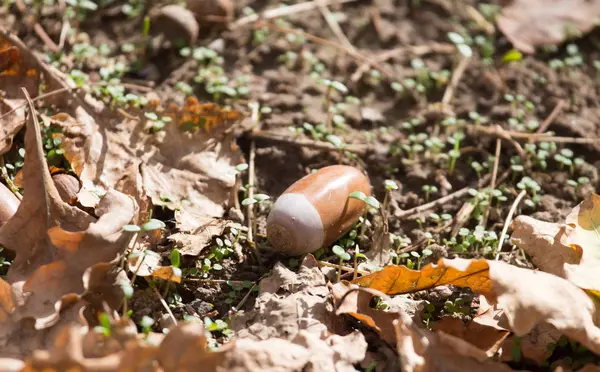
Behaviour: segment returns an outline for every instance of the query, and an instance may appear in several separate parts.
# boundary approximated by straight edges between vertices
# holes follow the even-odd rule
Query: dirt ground
[[[498,31],[489,34],[463,10],[466,5],[493,11],[502,2],[492,1],[483,5],[475,1],[415,0],[362,0],[328,6],[351,44],[345,47],[318,9],[299,12],[260,24],[250,23],[231,28],[210,21],[202,22],[195,47],[206,46],[222,57],[222,75],[245,92],[236,97],[210,92],[210,78],[197,78],[212,63],[182,55],[181,50],[168,42],[148,44],[144,53],[123,51],[124,44],[145,43],[143,15],[128,17],[121,12],[123,1],[108,2],[71,25],[79,31],[78,41],[96,47],[106,44],[107,56],[131,63],[121,81],[149,87],[159,96],[180,103],[191,93],[203,101],[229,105],[247,116],[233,128],[247,162],[255,148],[255,193],[263,193],[275,200],[288,186],[314,169],[338,163],[356,166],[368,174],[376,199],[383,201],[386,194],[384,180],[393,180],[400,189],[391,192],[388,209],[389,231],[393,237],[394,263],[424,266],[442,257],[494,258],[498,238],[512,204],[523,188],[527,193],[515,212],[551,222],[560,222],[588,193],[597,189],[600,145],[588,144],[538,143],[512,139],[493,131],[496,125],[507,131],[533,133],[548,120],[550,130],[560,137],[589,138],[600,136],[599,73],[593,62],[600,60],[600,34],[597,30],[580,39],[509,63],[502,58],[513,48]],[[266,220],[271,202],[257,206],[257,243],[263,259],[259,262],[247,242],[241,242],[242,254],[229,254],[219,262],[220,269],[189,276],[171,290],[168,300],[177,319],[192,314],[226,322],[234,310],[252,309],[258,281],[267,275],[277,261],[296,269],[301,259],[272,252],[266,240]],[[66,45],[60,57],[50,55],[48,48],[12,4],[11,12],[4,9],[1,24],[16,33],[32,50],[53,60],[66,74],[74,67],[86,73],[91,81],[100,79],[101,56],[77,60],[71,45]],[[460,298],[472,308],[460,317],[467,322],[479,306],[472,292],[457,289],[447,294],[442,291],[413,293],[414,299],[425,299],[436,306],[434,320],[448,312],[443,303]],[[134,321],[148,315],[156,320],[155,331],[165,312],[141,277],[130,304]],[[60,39],[62,23],[59,5],[44,8],[38,20],[52,40]],[[172,211],[155,206],[154,217],[164,220],[171,229],[155,248],[167,264],[173,247],[167,236],[176,233]],[[282,1],[234,0],[234,20],[252,11],[258,14]],[[465,63],[449,39],[449,32],[469,37],[474,56]],[[522,253],[506,241],[500,259],[519,266],[532,267]],[[202,271],[203,261],[213,252],[182,257],[182,268]],[[370,349],[393,354],[393,349],[356,322],[371,343]],[[346,152],[321,148],[327,134],[336,135],[348,146]],[[374,237],[378,217],[372,216],[362,251],[367,252]],[[485,232],[481,240],[462,248],[459,243],[474,233],[479,224]],[[337,264],[339,259],[327,247],[314,254],[319,260]],[[247,102],[258,102],[263,109],[256,129]],[[344,95],[334,89],[330,94],[321,79],[343,83],[348,92]],[[450,194],[447,200],[420,211],[413,209]],[[545,370],[526,361],[511,363],[512,367]],[[558,347],[548,363],[563,360],[565,352]],[[497,191],[493,200],[486,199],[492,178]],[[16,149],[5,155],[7,164],[19,158]],[[214,335],[217,342],[226,342],[228,333]],[[159,8],[159,1],[148,2],[145,10]],[[465,70],[456,82],[451,80],[459,67]],[[498,138],[502,139],[498,162],[495,158]],[[151,34],[160,32],[160,25],[150,24]],[[524,176],[540,188],[524,186]],[[236,239],[228,231],[217,239]],[[318,129],[317,124],[331,122],[331,128]],[[274,135],[286,136],[286,141],[274,140]],[[458,217],[472,206],[463,221]],[[397,48],[387,59],[380,57]],[[342,277],[352,279],[352,271]],[[369,67],[365,58],[376,63]],[[557,68],[557,61],[568,65]]]

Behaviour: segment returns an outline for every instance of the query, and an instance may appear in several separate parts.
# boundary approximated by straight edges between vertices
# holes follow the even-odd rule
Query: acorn
[[[0,226],[7,222],[16,212],[20,204],[20,201],[8,187],[1,183],[0,184]]]
[[[151,25],[151,30],[153,34],[163,34],[167,40],[174,42],[179,39],[189,45],[195,44],[199,34],[199,25],[194,15],[190,10],[178,5],[168,5],[161,8],[158,12],[153,15]]]
[[[60,173],[52,176],[53,181],[61,199],[66,203],[68,203],[76,196],[79,191],[81,187],[80,181],[75,177],[71,175],[64,173]]]
[[[230,21],[233,19],[234,7],[231,0],[186,0],[186,7],[193,13],[200,24],[205,23],[204,17],[220,17],[226,21]]]
[[[366,207],[364,201],[348,198],[353,191],[362,191],[366,196],[370,195],[370,183],[368,177],[355,167],[336,165],[323,168],[300,179],[286,189],[273,205],[267,220],[267,239],[275,250],[292,255],[297,255],[313,252],[322,247],[330,245],[350,229],[363,213]]]

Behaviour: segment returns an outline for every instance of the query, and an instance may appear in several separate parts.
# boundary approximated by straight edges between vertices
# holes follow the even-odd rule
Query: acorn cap
[[[168,5],[161,8],[153,17],[151,24],[151,29],[154,34],[158,34],[162,33],[165,37],[171,41],[181,39],[190,45],[195,44],[199,34],[199,25],[194,15],[190,10],[178,5]]]

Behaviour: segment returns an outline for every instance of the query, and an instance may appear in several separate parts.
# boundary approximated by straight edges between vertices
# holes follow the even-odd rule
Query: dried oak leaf
[[[0,89],[3,93],[0,103],[0,114],[4,114],[0,120],[0,155],[10,150],[13,138],[22,128],[25,123],[25,112],[24,107],[26,102],[22,95],[21,88],[25,88],[35,98],[38,94],[38,88],[42,79],[49,91],[60,88],[60,84],[55,77],[48,69],[16,36],[4,31],[0,31]],[[53,97],[47,97],[46,101],[51,102]],[[7,114],[14,109],[16,111]]]
[[[441,332],[434,334],[427,330],[419,328],[408,315],[401,312],[398,319],[394,321],[397,338],[397,348],[402,368],[405,372],[467,371],[482,372],[504,372],[513,371],[509,366],[490,360],[487,354],[464,340]]]
[[[336,310],[336,315],[347,314],[351,316],[372,328],[387,342],[391,345],[395,345],[396,337],[393,322],[398,316],[398,311],[403,311],[399,309],[393,309],[389,311],[378,310],[370,307],[370,303],[373,297],[373,294],[362,291],[357,291],[347,292],[354,286],[345,280],[330,287],[331,293],[337,305],[344,297],[344,300]]]
[[[501,262],[484,260],[440,259],[436,265],[430,264],[419,271],[411,270],[402,266],[389,266],[378,272],[356,279],[354,283],[381,291],[387,294],[407,293],[447,284],[470,288],[483,295],[505,312],[511,330],[519,336],[527,334],[538,324],[549,324],[555,327],[563,334],[581,343],[594,352],[600,354],[600,329],[595,324],[598,314],[596,304],[584,291],[565,279],[547,273],[520,268]]]
[[[160,262],[162,258],[158,253],[148,250],[141,252],[137,251],[129,256],[128,261],[129,271],[140,277],[150,277],[180,283],[182,278],[180,269],[169,266],[162,266]]]
[[[75,121],[80,125],[71,125],[71,121],[62,116],[63,126],[62,147],[68,160],[83,182],[89,181],[107,187],[115,187],[125,179],[136,179],[139,171],[143,186],[155,205],[163,205],[175,210],[179,228],[183,230],[193,230],[224,214],[224,207],[235,181],[235,165],[241,162],[241,153],[228,129],[228,125],[242,117],[238,112],[223,110],[213,104],[202,104],[190,97],[184,106],[162,108],[156,104],[151,107],[158,118],[171,117],[162,130],[152,134],[148,133],[152,120],[141,111],[136,118],[123,118],[105,108],[102,115],[94,114],[95,119],[81,107],[74,109]]]
[[[300,345],[309,352],[305,354],[300,370],[309,366],[312,371],[354,371],[353,365],[364,359],[367,345],[362,332],[350,332],[335,313],[324,276],[319,269],[316,260],[312,255],[308,255],[304,260],[298,272],[294,273],[279,263],[273,268],[272,275],[262,280],[259,285],[259,294],[252,311],[237,315],[232,320],[230,326],[238,334],[237,344],[244,340],[261,341],[276,339],[283,345]]]
[[[22,310],[22,315],[40,318],[55,313],[54,304],[63,295],[70,293],[82,293],[84,289],[82,279],[84,272],[96,263],[112,261],[123,249],[132,235],[121,230],[135,215],[136,207],[132,199],[127,196],[112,190],[107,193],[96,211],[98,220],[84,212],[63,202],[60,198],[46,165],[41,140],[39,124],[33,115],[29,116],[25,141],[26,154],[23,170],[26,193],[15,215],[4,225],[0,228],[0,244],[15,253],[15,258],[7,274],[7,281],[13,285],[22,282],[22,291],[27,294],[26,305]]]
[[[25,112],[24,105],[26,101],[23,98],[20,88],[24,87],[33,94],[37,95],[38,87],[41,76],[36,59],[16,37],[4,33],[0,33],[0,90],[4,92],[4,95],[0,101],[0,113],[3,114],[16,110],[10,114],[2,117],[0,128],[0,154],[3,154],[11,148],[13,138],[25,124]]]
[[[565,278],[589,293],[600,298],[600,282],[597,278],[597,274],[600,269],[600,237],[598,229],[600,225],[600,195],[592,193],[569,213],[564,224],[551,223],[539,221],[527,216],[518,216],[512,224],[514,230],[511,239],[513,243],[530,255],[533,263],[542,270]]]
[[[211,243],[214,236],[222,235],[225,230],[231,223],[231,221],[220,219],[215,219],[202,226],[198,227],[193,234],[181,233],[177,233],[169,236],[168,240],[172,241],[183,256],[198,256],[202,251],[205,248]]]
[[[600,1],[596,0],[513,0],[511,4],[503,8],[497,22],[499,28],[515,47],[526,53],[533,53],[538,46],[557,44],[562,42],[567,38],[588,32],[597,24],[600,17]]]

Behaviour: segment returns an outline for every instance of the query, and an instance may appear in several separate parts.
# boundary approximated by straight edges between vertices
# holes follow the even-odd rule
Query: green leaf
[[[349,198],[357,199],[362,201],[366,201],[367,198],[365,194],[361,191],[355,191],[349,194]]]
[[[465,43],[465,39],[459,34],[455,32],[449,32],[447,35],[450,41],[455,44],[463,44]]]
[[[269,196],[265,194],[256,194],[255,196],[254,194],[254,199],[255,199],[259,202],[270,199],[270,196]]]
[[[237,172],[241,172],[247,170],[249,166],[245,163],[241,163],[243,164],[238,164],[235,168],[235,169]]]
[[[341,257],[346,253],[344,249],[340,246],[338,245],[334,245],[332,249],[333,252],[336,256]]]
[[[398,186],[394,181],[390,180],[386,180],[385,179],[384,184],[387,190],[398,190]]]
[[[326,140],[332,144],[337,148],[339,149],[340,148],[343,146],[343,142],[338,136],[332,135],[327,135]]]
[[[141,230],[146,232],[161,229],[166,227],[165,223],[159,220],[155,219],[152,219],[145,223],[141,226]]]
[[[170,257],[171,265],[176,268],[179,268],[180,266],[181,261],[181,257],[180,253],[178,249],[174,248],[171,252]]]
[[[345,253],[339,257],[343,260],[341,261],[349,261],[351,258],[350,254],[347,253],[347,252],[343,252]]]
[[[335,89],[344,94],[346,94],[348,93],[348,89],[343,83],[336,81],[332,81],[331,83],[331,87]]]
[[[140,321],[140,326],[144,328],[151,328],[155,321],[154,320],[154,319],[148,316],[144,315]]]
[[[131,224],[123,226],[122,230],[128,232],[138,232],[142,229],[139,226]]]
[[[247,206],[253,204],[257,202],[257,200],[253,198],[245,198],[241,203],[242,205]]]
[[[374,208],[378,208],[380,207],[380,203],[379,202],[375,197],[371,196],[370,196],[365,199],[365,203],[370,206]]]
[[[504,55],[502,59],[503,63],[517,62],[518,61],[522,60],[523,56],[521,52],[516,49],[511,49]]]

